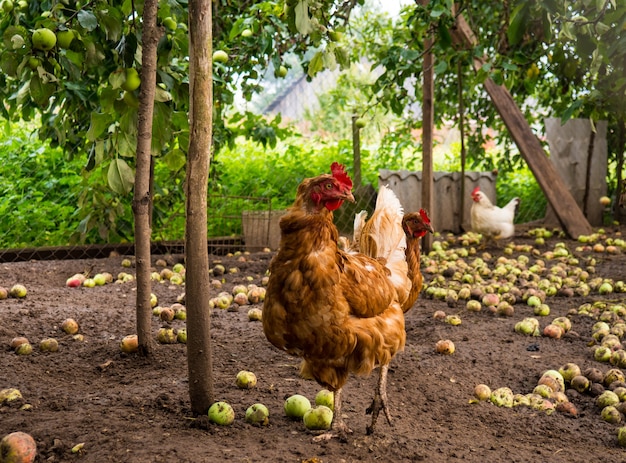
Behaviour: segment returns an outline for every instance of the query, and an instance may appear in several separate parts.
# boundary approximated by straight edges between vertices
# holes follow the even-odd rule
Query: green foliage
[[[0,248],[15,247],[26,247],[67,244],[69,237],[75,230],[76,221],[74,216],[82,179],[79,165],[75,162],[67,162],[60,149],[47,149],[36,139],[28,135],[28,130],[4,124],[4,132],[13,136],[0,140],[0,215]]]

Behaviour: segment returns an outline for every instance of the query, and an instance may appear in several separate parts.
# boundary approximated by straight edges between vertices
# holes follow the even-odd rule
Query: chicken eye
[[[329,190],[333,189],[333,184],[331,183],[326,183],[325,186],[326,189]]]

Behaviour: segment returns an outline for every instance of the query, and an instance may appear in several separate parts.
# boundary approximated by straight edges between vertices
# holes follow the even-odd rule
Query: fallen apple
[[[215,424],[222,426],[226,426],[230,425],[234,422],[235,416],[234,410],[231,405],[224,401],[220,401],[212,404],[208,411],[208,415],[209,421]]]
[[[514,395],[511,389],[507,387],[501,387],[491,392],[490,401],[496,406],[509,408],[513,406],[513,401]]]
[[[138,337],[135,333],[131,335],[128,335],[122,338],[120,342],[120,350],[125,353],[132,353],[138,351]]]
[[[329,429],[332,423],[333,417],[333,411],[328,407],[322,405],[316,406],[318,407],[308,409],[303,416],[303,422],[306,428],[310,430],[325,430]]]
[[[262,319],[262,310],[257,308],[251,308],[247,313],[249,321],[261,321]]]
[[[177,330],[177,342],[185,344],[187,343],[187,330],[184,328]]]
[[[265,426],[269,424],[269,410],[265,405],[258,403],[252,405],[246,410],[245,417],[245,421],[250,424],[257,426]]]
[[[92,277],[96,286],[102,286],[106,284],[107,283],[106,278],[106,276],[101,273],[98,273]]]
[[[236,378],[236,384],[238,388],[243,389],[250,389],[255,387],[257,383],[257,379],[255,374],[253,372],[242,370],[237,373]]]
[[[26,337],[18,336],[20,337],[15,337],[11,340],[10,345],[11,348],[15,350],[16,349],[21,345],[26,343],[30,343]]]
[[[565,382],[560,372],[556,370],[552,369],[551,369],[544,371],[541,376],[543,377],[546,376],[550,377],[557,381],[557,382],[559,386],[558,390],[560,391],[564,391],[565,389]]]
[[[0,442],[0,460],[3,463],[30,463],[34,462],[37,452],[37,448],[36,443],[32,436],[26,433],[18,431],[4,436]]]
[[[9,291],[9,296],[15,298],[25,298],[27,294],[27,290],[25,286],[21,284],[14,284]]]
[[[475,386],[474,391],[474,397],[481,401],[489,400],[491,396],[491,391],[490,387],[484,384],[479,384]]]
[[[27,342],[27,343],[20,344],[15,350],[16,355],[29,355],[32,353],[33,349],[31,344]]]
[[[61,329],[67,334],[73,335],[77,333],[79,330],[79,326],[77,322],[72,318],[68,318],[63,321],[61,325]]]
[[[620,403],[619,398],[616,393],[610,390],[606,390],[596,398],[596,407],[603,409],[608,406],[614,406]]]
[[[163,321],[167,322],[171,322],[174,319],[175,315],[175,311],[170,307],[162,307],[162,308],[159,313],[159,318]]]
[[[570,362],[561,366],[558,370],[565,382],[572,382],[573,378],[582,374],[580,367],[575,363]]]
[[[616,424],[620,423],[622,420],[622,416],[615,406],[611,405],[603,408],[601,412],[601,418],[605,421],[609,423]]]
[[[618,444],[622,447],[626,447],[626,427],[619,427],[617,431],[617,440]]]
[[[0,404],[6,404],[17,401],[22,401],[23,397],[21,393],[18,389],[14,388],[9,388],[0,390]]]
[[[295,394],[287,398],[284,404],[284,410],[287,417],[295,419],[302,419],[305,413],[311,408],[311,404],[309,399],[299,394]]]
[[[334,393],[327,389],[321,389],[316,395],[314,401],[316,405],[324,405],[334,411]]]
[[[591,384],[590,380],[586,377],[582,375],[577,375],[572,378],[570,384],[571,388],[575,390],[580,393],[583,393],[589,390]]]
[[[435,346],[435,350],[436,352],[441,354],[450,355],[454,353],[455,351],[455,347],[454,343],[450,340],[445,339],[447,340],[438,340]]]
[[[544,327],[543,332],[542,332],[544,336],[549,337],[553,339],[560,339],[563,335],[563,330],[560,326],[553,324],[549,324]]]
[[[66,286],[71,288],[80,287],[83,283],[86,278],[87,277],[83,274],[75,274],[66,280]]]
[[[172,344],[177,342],[177,336],[174,330],[175,329],[162,327],[158,330],[157,335],[157,341],[162,344]]]
[[[0,286],[0,300],[3,300],[8,298],[9,293],[7,289],[3,287]]]
[[[44,352],[57,352],[59,349],[58,341],[54,338],[46,338],[42,340],[41,339],[39,347],[41,351]]]

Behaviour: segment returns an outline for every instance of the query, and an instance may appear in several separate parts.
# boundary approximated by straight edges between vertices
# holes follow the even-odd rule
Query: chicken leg
[[[331,428],[329,432],[316,436],[313,440],[317,442],[330,439],[336,437],[343,442],[347,442],[347,435],[353,432],[346,424],[343,420],[341,413],[342,403],[342,390],[341,388],[334,392],[333,405],[333,418]]]
[[[369,408],[366,410],[366,414],[372,414],[372,422],[367,428],[367,434],[369,435],[373,433],[381,409],[383,410],[389,423],[392,424],[392,422],[387,402],[388,402],[386,390],[387,381],[388,365],[381,366],[378,383],[373,401]]]

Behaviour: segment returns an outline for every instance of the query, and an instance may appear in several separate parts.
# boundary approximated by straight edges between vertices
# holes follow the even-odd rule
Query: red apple
[[[37,452],[37,447],[34,439],[29,434],[17,431],[4,436],[0,443],[0,457],[2,462],[11,463],[30,463],[34,462]]]

